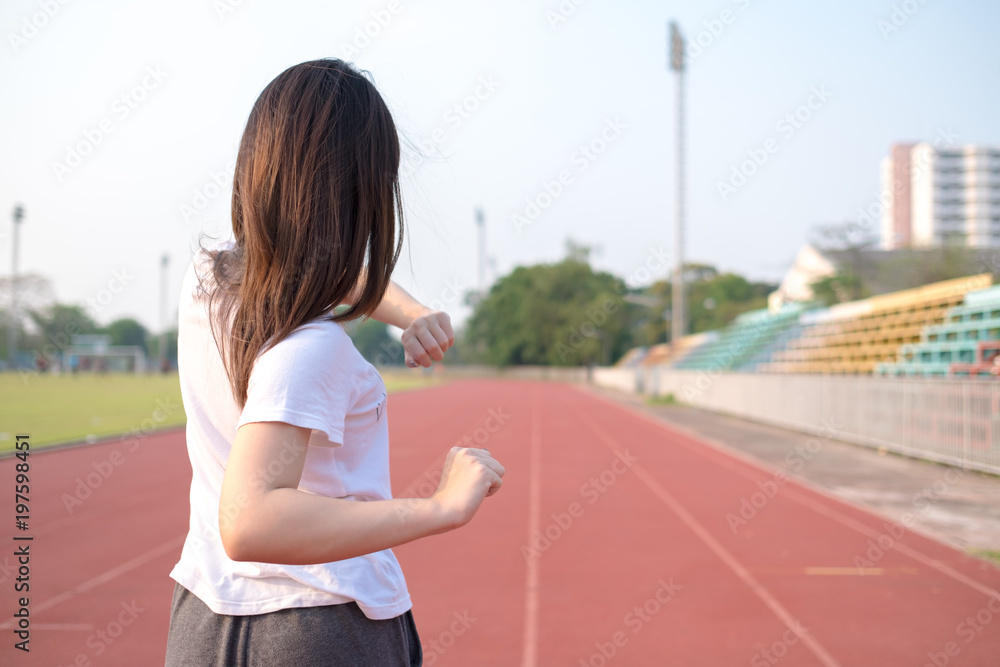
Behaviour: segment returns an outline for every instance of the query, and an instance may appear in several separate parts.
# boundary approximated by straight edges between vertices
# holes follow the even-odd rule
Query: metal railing
[[[656,396],[673,394],[679,402],[700,408],[810,433],[818,432],[828,424],[835,424],[836,439],[1000,475],[1000,382],[991,380],[904,378],[860,376],[727,373],[704,371],[678,371],[663,367],[644,368],[595,368],[592,379],[598,385]]]

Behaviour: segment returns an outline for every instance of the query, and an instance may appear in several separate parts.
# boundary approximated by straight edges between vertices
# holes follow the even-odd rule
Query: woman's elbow
[[[252,550],[246,546],[244,541],[240,540],[237,536],[231,535],[222,535],[222,542],[225,553],[230,560],[241,562],[250,561],[255,561],[256,559],[252,557]]]
[[[260,560],[255,553],[254,541],[251,534],[252,530],[246,525],[246,521],[236,521],[234,517],[228,517],[220,512],[219,525],[221,542],[227,557],[234,561],[256,561]]]

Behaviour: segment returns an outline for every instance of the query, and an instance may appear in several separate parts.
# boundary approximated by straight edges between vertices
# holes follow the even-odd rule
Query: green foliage
[[[880,275],[876,276],[878,282],[887,282],[890,277],[904,281],[902,286],[895,289],[905,289],[986,272],[997,273],[997,267],[991,265],[978,256],[974,249],[954,244],[946,244],[937,248],[925,250],[908,249],[895,252],[893,258],[878,267]]]
[[[134,431],[141,433],[153,429],[182,425],[185,421],[177,375],[113,374],[102,375],[90,373],[53,375],[29,373],[0,373],[0,411],[9,429],[31,434],[32,447],[95,438],[103,438]],[[0,453],[13,448],[13,438],[0,442]]]
[[[970,551],[973,555],[986,560],[991,561],[1000,567],[1000,550],[980,549],[971,549]]]
[[[730,273],[719,274],[715,268],[707,265],[692,264],[685,267],[686,289],[689,333],[717,330],[726,326],[742,313],[767,307],[767,295],[777,289],[776,285],[759,282],[752,282],[741,276]],[[637,344],[650,345],[666,342],[669,324],[663,313],[672,307],[672,283],[668,281],[658,281],[644,290],[643,294],[657,299],[657,305],[646,311],[646,317],[637,327]]]
[[[910,289],[933,283],[985,272],[997,273],[997,254],[989,249],[968,247],[962,236],[953,237],[936,247],[915,247],[886,251],[875,250],[873,238],[859,237],[854,223],[818,227],[812,244],[838,267],[837,273],[812,285],[818,300],[828,305],[866,298],[872,295]]]
[[[675,405],[679,403],[673,393],[668,393],[664,395],[651,396],[646,399],[647,405]]]
[[[530,364],[569,366],[613,361],[630,346],[629,319],[634,307],[624,301],[625,285],[621,279],[607,273],[594,271],[586,260],[587,254],[577,248],[568,258],[558,263],[521,267],[497,281],[486,296],[478,302],[466,328],[464,343],[477,350],[482,361],[498,366]]]
[[[8,343],[8,332],[10,320],[9,317],[10,310],[0,309],[0,360],[5,360],[9,358]],[[17,349],[22,350],[26,349],[26,334],[24,328],[19,321],[16,328],[17,342]]]
[[[666,340],[669,326],[664,314],[672,305],[671,283],[663,280],[643,289],[627,289],[622,279],[610,274],[593,270],[588,261],[589,253],[587,248],[569,243],[567,258],[559,263],[518,268],[498,281],[481,301],[471,304],[475,308],[462,338],[463,360],[481,361],[499,366],[526,364],[553,365],[578,365],[613,362],[634,345],[652,345]],[[685,269],[688,302],[689,330],[693,333],[725,327],[740,313],[765,307],[768,294],[777,288],[772,284],[752,282],[732,273],[719,274],[712,265],[690,264]]]
[[[174,328],[164,333],[165,341],[166,358],[176,364],[177,356],[178,329]],[[147,356],[152,360],[156,360],[160,358],[159,348],[162,335],[152,334],[147,335]]]
[[[48,347],[54,346],[59,350],[65,349],[71,344],[73,336],[79,334],[90,334],[99,332],[99,327],[90,315],[82,307],[77,305],[55,303],[42,309],[33,310],[29,311],[29,315],[38,331],[25,342],[18,346],[20,350],[29,349],[42,353]]]
[[[402,345],[388,333],[387,325],[376,320],[366,318],[362,320],[355,320],[345,325],[345,329],[351,337],[355,346],[364,358],[375,366],[400,365],[404,364],[404,351]]]
[[[749,281],[743,277],[732,273],[711,275],[691,283],[688,288],[689,332],[694,333],[719,329],[729,324],[741,313],[766,307],[768,294],[777,289],[776,285]]]
[[[813,282],[810,286],[816,300],[828,307],[837,304],[861,299],[868,295],[868,291],[861,278],[849,273],[839,272],[835,275],[825,277]]]
[[[142,347],[144,351],[148,351],[147,344],[147,338],[149,333],[143,325],[133,318],[122,318],[114,321],[102,329],[102,333],[110,335],[110,345],[125,345],[138,346]]]

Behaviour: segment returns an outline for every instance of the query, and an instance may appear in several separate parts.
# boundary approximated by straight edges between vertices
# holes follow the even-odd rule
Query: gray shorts
[[[419,667],[422,663],[422,651],[411,611],[387,620],[369,620],[355,602],[325,606],[292,608],[258,615],[236,616],[215,614],[197,596],[176,583],[173,597],[165,667]]]

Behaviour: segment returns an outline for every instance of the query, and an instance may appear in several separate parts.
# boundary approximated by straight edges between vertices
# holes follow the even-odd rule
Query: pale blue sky
[[[779,279],[815,225],[851,219],[877,196],[880,159],[893,141],[932,139],[942,130],[957,135],[959,143],[999,143],[1000,3],[968,0],[804,2],[785,0],[683,2],[585,0],[554,26],[546,12],[559,10],[559,0],[488,2],[449,0],[376,0],[364,2],[179,0],[175,2],[69,1],[34,32],[28,26],[46,2],[7,0],[0,11],[4,39],[0,51],[0,273],[10,273],[10,210],[17,201],[28,209],[22,232],[22,269],[50,276],[60,301],[83,302],[98,295],[122,268],[131,279],[96,315],[101,323],[129,314],[157,328],[159,256],[169,253],[172,310],[182,273],[202,228],[228,234],[228,170],[250,106],[267,82],[291,64],[318,57],[346,57],[371,72],[410,142],[436,147],[432,159],[414,165],[404,184],[409,227],[408,250],[396,278],[425,302],[436,301],[460,320],[467,312],[449,293],[476,285],[474,207],[484,206],[497,275],[521,264],[560,259],[567,236],[597,247],[596,266],[640,280],[652,247],[672,253],[674,80],[666,68],[666,22],[675,18],[692,41],[726,10],[730,19],[691,64],[688,79],[688,257],[759,279]],[[748,182],[723,202],[716,184],[770,137],[778,148]],[[568,183],[532,224],[519,231],[511,218],[565,170]],[[830,94],[792,134],[778,123],[818,89]],[[101,142],[68,173],[57,174],[69,148],[101,132]],[[380,13],[386,25],[356,50],[356,31]],[[577,151],[603,132],[609,143],[592,162]],[[905,4],[912,14],[897,13],[898,30],[884,35],[879,25]],[[464,101],[475,108],[463,118],[448,110]],[[181,207],[206,206],[186,221]]]

